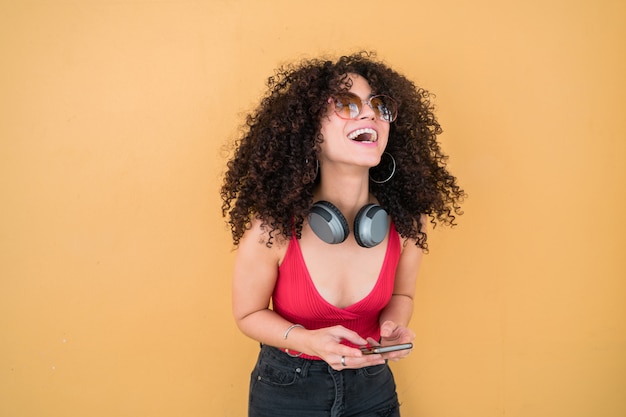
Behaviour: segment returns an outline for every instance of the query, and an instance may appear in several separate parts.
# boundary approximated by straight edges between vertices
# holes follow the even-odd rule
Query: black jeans
[[[399,407],[393,375],[387,364],[358,369],[334,370],[325,362],[291,357],[278,349],[268,346],[262,346],[257,363],[251,375],[248,417],[399,417]]]

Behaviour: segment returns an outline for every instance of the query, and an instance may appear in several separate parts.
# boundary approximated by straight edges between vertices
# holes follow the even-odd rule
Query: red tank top
[[[395,274],[400,255],[400,238],[392,222],[385,256],[377,282],[371,292],[363,299],[345,308],[339,308],[327,302],[317,291],[306,267],[298,240],[294,236],[290,241],[283,261],[279,268],[277,280],[272,298],[274,311],[289,321],[303,325],[306,329],[316,329],[340,325],[354,331],[364,338],[371,337],[378,341],[380,337],[379,316],[381,311],[388,303],[393,293]],[[301,355],[305,358],[318,360],[321,358]],[[352,346],[348,341],[343,343]]]

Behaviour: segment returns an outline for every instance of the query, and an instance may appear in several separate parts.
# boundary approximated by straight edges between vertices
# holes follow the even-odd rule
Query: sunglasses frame
[[[343,120],[356,120],[362,113],[364,105],[366,104],[373,110],[379,120],[391,123],[397,119],[398,111],[398,106],[396,101],[390,96],[382,94],[373,95],[366,100],[362,100],[358,95],[350,92],[346,92],[332,97],[328,101],[332,103],[334,113]],[[345,107],[349,113],[349,106],[344,106],[340,109],[337,108],[338,99],[344,97],[351,99],[349,104],[355,103],[358,108],[358,113],[353,117],[346,117],[341,113]],[[379,111],[377,106],[372,105],[372,100],[377,98],[383,98],[382,103],[392,116],[388,120],[383,117],[383,113]],[[393,108],[389,108],[388,104],[393,104]]]

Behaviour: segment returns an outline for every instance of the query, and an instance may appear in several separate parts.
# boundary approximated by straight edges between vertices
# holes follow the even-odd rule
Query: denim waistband
[[[260,357],[278,364],[290,367],[295,369],[299,369],[304,377],[310,371],[320,371],[327,372],[332,369],[324,360],[318,359],[309,359],[301,357],[294,357],[285,352],[281,349],[267,345],[261,345],[261,350]]]

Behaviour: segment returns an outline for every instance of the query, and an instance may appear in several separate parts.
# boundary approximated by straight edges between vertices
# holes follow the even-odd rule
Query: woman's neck
[[[361,207],[371,202],[372,198],[369,192],[369,172],[361,170],[361,172],[351,174],[325,171],[322,174],[320,183],[314,194],[315,201],[324,200],[329,201],[336,206],[347,216],[351,217],[356,214]]]

